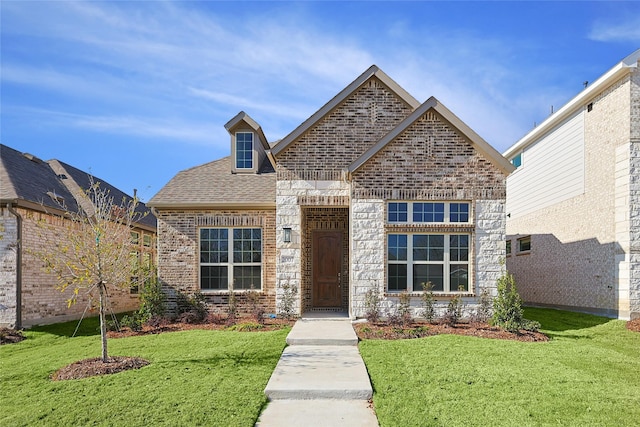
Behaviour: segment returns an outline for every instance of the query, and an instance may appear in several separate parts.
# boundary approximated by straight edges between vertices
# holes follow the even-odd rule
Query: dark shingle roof
[[[62,209],[60,205],[53,199],[63,200],[66,210],[73,212],[78,211],[78,206],[69,186],[69,179],[82,189],[89,188],[91,175],[72,166],[56,160],[43,161],[33,156],[20,152],[5,145],[0,144],[0,200],[4,203],[15,202],[19,203],[26,202],[46,208]],[[93,176],[94,182],[99,183],[101,188],[108,190],[114,199],[114,203],[119,204],[123,199],[130,200],[130,196],[103,180]],[[156,228],[156,218],[143,203],[139,203],[136,210],[142,214],[149,212],[137,222],[138,224]]]
[[[0,145],[0,198],[3,202],[20,201],[30,202],[49,208],[60,209],[60,205],[50,196],[56,196],[62,199],[68,211],[77,211],[77,205],[73,196],[52,170],[48,163],[28,154],[24,154],[5,145]]]
[[[241,207],[245,206],[270,205],[275,206],[276,174],[269,161],[265,160],[261,169],[258,174],[246,173],[232,173],[231,156],[185,170],[181,171],[164,186],[147,204],[156,208],[173,207],[201,207],[232,206]]]

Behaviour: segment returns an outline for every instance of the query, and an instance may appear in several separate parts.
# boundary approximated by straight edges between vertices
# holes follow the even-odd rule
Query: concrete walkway
[[[366,369],[357,347],[357,337],[348,318],[332,317],[324,317],[314,318],[304,317],[297,321],[287,337],[288,346],[284,351],[265,389],[265,393],[270,401],[258,420],[256,427],[323,426],[378,427],[377,419],[369,401],[372,396],[372,389]]]

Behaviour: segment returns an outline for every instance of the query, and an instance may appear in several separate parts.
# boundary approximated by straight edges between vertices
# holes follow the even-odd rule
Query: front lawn
[[[360,343],[360,350],[370,375],[374,391],[374,405],[381,426],[527,426],[550,425],[575,426],[637,426],[640,419],[640,333],[626,330],[624,321],[561,311],[531,308],[525,310],[525,318],[540,321],[543,331],[553,339],[545,343],[529,343],[450,335],[441,335],[425,338],[393,341],[365,340]]]
[[[247,332],[194,330],[109,340],[109,355],[136,356],[149,360],[151,364],[145,367],[116,374],[85,379],[53,382],[49,378],[52,373],[71,362],[100,355],[100,339],[96,319],[85,319],[77,337],[70,339],[77,322],[40,327],[25,332],[27,339],[20,343],[0,346],[0,426],[60,426],[103,425],[107,426],[196,425],[253,426],[267,400],[263,391],[284,347],[289,328],[270,332]]]

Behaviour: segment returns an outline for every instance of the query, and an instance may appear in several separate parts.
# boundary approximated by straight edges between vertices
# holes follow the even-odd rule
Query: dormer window
[[[238,132],[235,134],[236,140],[236,147],[235,153],[236,169],[253,169],[253,132]]]

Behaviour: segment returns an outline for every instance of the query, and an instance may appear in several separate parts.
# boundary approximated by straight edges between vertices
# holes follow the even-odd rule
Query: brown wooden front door
[[[330,231],[317,231],[313,233],[313,268],[313,307],[341,307],[341,271],[343,252],[342,232]]]

